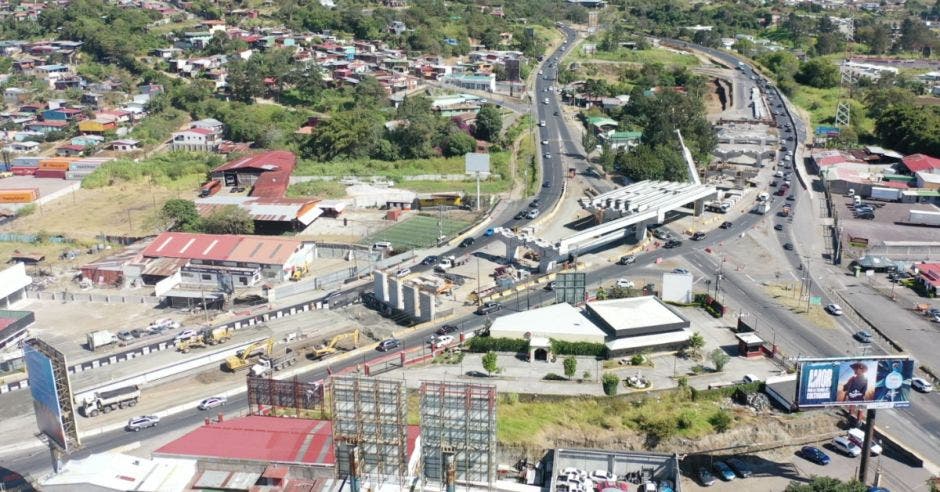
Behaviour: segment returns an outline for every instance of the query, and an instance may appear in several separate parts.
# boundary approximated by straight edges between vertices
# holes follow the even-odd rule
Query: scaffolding
[[[496,392],[495,385],[424,381],[420,389],[421,440],[424,478],[429,482],[443,482],[448,472],[444,469],[446,457],[450,457],[456,469],[455,477],[457,481],[494,484],[496,476]]]
[[[279,380],[257,377],[248,377],[247,384],[247,393],[250,415],[270,415],[275,416],[287,414],[286,410],[292,410],[293,417],[304,418],[314,418],[313,412],[318,410],[321,417],[323,410],[324,394],[323,385],[318,382],[301,382],[296,379],[290,380]]]
[[[340,478],[350,477],[350,452],[358,448],[357,478],[372,477],[373,483],[383,477],[387,480],[403,483],[408,473],[408,445],[405,388],[402,381],[362,378],[358,376],[333,376],[329,382],[332,397],[333,437],[336,460],[336,475]]]
[[[55,447],[54,454],[61,453],[69,453],[80,448],[81,444],[77,430],[72,394],[66,359],[63,353],[45,342],[37,338],[31,338],[23,344],[47,358],[51,366],[52,387],[41,387],[31,388],[34,400],[34,406],[43,405],[48,402],[40,402],[37,398],[37,392],[53,393],[59,408],[58,423],[62,432],[61,435],[48,427],[49,422],[40,416],[47,413],[36,408],[37,421],[41,431],[48,436],[50,445]],[[49,382],[40,376],[41,369],[35,375],[31,375],[30,382],[35,384],[34,377],[43,382]],[[47,407],[45,410],[54,410]]]

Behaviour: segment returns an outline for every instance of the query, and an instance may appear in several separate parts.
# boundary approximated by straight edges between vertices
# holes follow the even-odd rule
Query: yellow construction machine
[[[273,351],[274,341],[270,338],[258,341],[253,343],[241,350],[233,356],[227,358],[224,364],[224,368],[229,371],[234,372],[249,368],[256,360],[262,356],[270,356]]]
[[[351,338],[354,348],[357,348],[359,343],[360,331],[357,329],[353,331],[336,335],[320,347],[315,348],[309,352],[309,356],[314,359],[321,359],[333,354],[340,350],[336,346],[341,341]]]

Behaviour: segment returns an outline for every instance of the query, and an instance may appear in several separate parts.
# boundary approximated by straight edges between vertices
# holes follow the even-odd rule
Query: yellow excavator
[[[223,343],[229,340],[234,335],[234,328],[227,326],[221,326],[213,328],[206,328],[200,331],[197,336],[178,341],[176,345],[177,350],[183,353],[188,353],[191,349],[204,347]]]
[[[249,368],[256,360],[262,356],[269,356],[273,353],[274,340],[270,338],[255,342],[241,350],[235,355],[227,358],[224,364],[224,368],[229,371],[234,372]]]
[[[306,276],[309,271],[307,265],[300,265],[302,266],[295,267],[292,271],[290,275],[290,281],[297,281],[301,280],[305,276]]]
[[[336,335],[327,342],[321,346],[313,349],[308,355],[313,359],[321,359],[333,354],[339,350],[336,346],[339,342],[351,338],[354,348],[358,348],[360,334],[360,330],[356,329],[354,331]]]

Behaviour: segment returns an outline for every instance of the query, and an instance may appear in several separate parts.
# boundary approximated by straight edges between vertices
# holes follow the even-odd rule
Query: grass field
[[[442,229],[444,235],[449,237],[470,225],[469,222],[444,218],[442,226],[439,226],[438,217],[419,215],[388,228],[366,239],[366,244],[371,244],[380,241],[389,241],[395,250],[399,251],[432,246],[436,244]]]
[[[792,102],[809,112],[811,117],[811,123],[813,128],[820,125],[833,125],[836,109],[840,100],[846,99],[853,108],[852,113],[852,118],[860,118],[858,122],[853,122],[853,126],[858,125],[864,132],[871,133],[874,128],[874,121],[864,115],[863,105],[857,101],[844,97],[840,88],[821,89],[800,85],[796,85],[797,89],[791,98]]]
[[[694,66],[700,64],[700,60],[693,55],[679,53],[663,48],[652,48],[644,50],[632,50],[624,48],[613,51],[598,51],[593,54],[583,54],[579,45],[576,49],[572,59],[580,61],[590,61],[595,60],[639,64],[648,64],[657,63],[665,65]]]

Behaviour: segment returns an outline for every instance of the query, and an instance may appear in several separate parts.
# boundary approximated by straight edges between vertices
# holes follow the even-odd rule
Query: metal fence
[[[69,292],[65,291],[55,292],[32,290],[28,290],[25,297],[33,299],[50,301],[73,302],[93,302],[117,304],[143,304],[156,305],[160,304],[160,299],[154,296],[127,295],[125,294],[103,294],[76,292]]]
[[[31,244],[40,241],[40,236],[35,234],[27,234],[8,232],[0,233],[0,242],[12,242],[27,243]],[[41,239],[52,243],[61,244],[71,242],[69,239],[62,236],[49,236]]]

